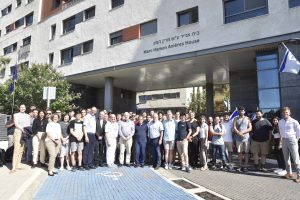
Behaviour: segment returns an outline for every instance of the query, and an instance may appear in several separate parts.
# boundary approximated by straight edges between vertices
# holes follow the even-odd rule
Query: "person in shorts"
[[[82,171],[85,169],[82,166],[82,152],[84,147],[83,138],[84,134],[83,133],[83,122],[81,119],[81,112],[80,114],[79,112],[75,114],[75,120],[71,121],[69,126],[70,130],[70,134],[71,152],[72,170],[73,171],[77,170],[76,169],[76,160],[75,155],[77,151],[78,154],[78,169]]]
[[[238,108],[239,116],[234,119],[233,124],[233,131],[235,135],[237,149],[240,168],[239,166],[238,171],[248,172],[249,148],[250,149],[250,140],[249,132],[252,131],[252,127],[251,120],[246,116],[245,115],[245,109],[244,107],[240,107]],[[245,154],[245,162],[243,166],[242,160],[243,162],[243,151]]]

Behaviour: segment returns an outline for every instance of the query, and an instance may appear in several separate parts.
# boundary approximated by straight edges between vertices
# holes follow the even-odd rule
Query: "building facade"
[[[213,89],[216,84],[230,84],[231,108],[241,105],[245,105],[249,111],[259,107],[265,111],[276,110],[283,106],[290,106],[298,120],[300,116],[299,95],[300,76],[289,74],[279,74],[278,69],[285,50],[280,43],[285,42],[297,57],[300,58],[299,45],[294,38],[300,38],[300,0],[191,0],[182,1],[176,0],[106,0],[102,1],[90,0],[1,0],[0,36],[0,55],[11,58],[11,62],[1,74],[4,80],[10,77],[10,68],[17,63],[26,68],[31,63],[49,63],[62,72],[77,89],[87,93],[81,103],[94,105],[116,111],[135,109],[135,92],[199,86],[205,86],[207,97],[207,111],[209,115],[214,112]]]

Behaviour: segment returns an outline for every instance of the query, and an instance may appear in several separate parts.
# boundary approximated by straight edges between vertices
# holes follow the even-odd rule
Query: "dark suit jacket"
[[[105,126],[107,122],[103,120],[102,128],[100,124],[100,119],[97,119],[96,122],[96,138],[98,141],[98,137],[101,136],[102,136],[102,139],[105,135]]]

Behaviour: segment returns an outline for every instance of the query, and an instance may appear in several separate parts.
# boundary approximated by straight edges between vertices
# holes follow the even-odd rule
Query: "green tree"
[[[80,93],[75,93],[70,90],[71,86],[64,77],[63,75],[50,66],[45,64],[33,64],[31,67],[23,69],[18,74],[18,78],[15,84],[15,91],[14,95],[15,101],[15,106],[14,110],[16,110],[18,105],[23,104],[28,105],[26,106],[34,105],[41,109],[45,109],[47,104],[46,100],[43,100],[43,87],[51,86],[52,87],[56,87],[56,99],[51,101],[51,109],[55,110],[59,109],[63,112],[67,112],[69,110],[73,108],[72,102],[80,97]],[[4,84],[0,86],[0,101],[3,106],[4,111],[8,113],[11,109],[12,103],[12,96],[9,92],[9,88],[12,80],[7,80]]]
[[[191,109],[196,113],[204,113],[206,110],[206,91],[204,90],[203,89],[201,93],[199,86],[196,93],[193,89],[193,92],[191,100],[189,107]]]

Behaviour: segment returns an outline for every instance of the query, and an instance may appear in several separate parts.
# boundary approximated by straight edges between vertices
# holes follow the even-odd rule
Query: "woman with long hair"
[[[203,166],[199,169],[202,171],[206,170],[208,169],[207,164],[207,155],[206,155],[208,144],[208,125],[207,125],[205,116],[202,115],[200,118],[199,123],[200,128],[199,139],[200,158],[200,164]]]

